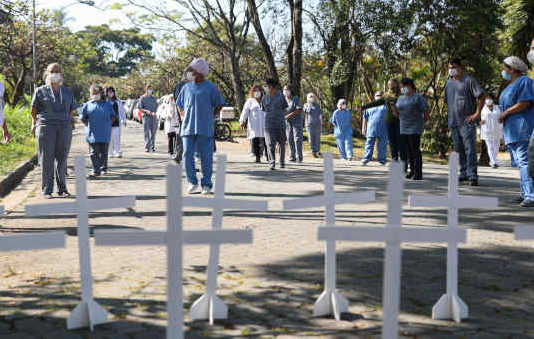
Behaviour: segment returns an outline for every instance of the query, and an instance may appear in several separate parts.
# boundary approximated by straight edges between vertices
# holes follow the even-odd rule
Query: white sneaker
[[[198,185],[195,185],[191,184],[188,186],[187,193],[190,194],[195,193],[198,189]]]
[[[203,189],[202,190],[201,194],[203,195],[207,195],[211,193],[211,188],[207,187],[209,186],[205,186],[201,188]]]

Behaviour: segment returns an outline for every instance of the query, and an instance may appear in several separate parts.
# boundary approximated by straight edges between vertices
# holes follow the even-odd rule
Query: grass
[[[0,144],[0,176],[3,176],[14,170],[19,163],[30,158],[36,154],[36,142],[31,133],[31,116],[29,111],[29,107],[18,106],[12,107],[6,105],[4,109],[5,119],[7,123],[9,131],[11,135],[11,141],[6,145]]]

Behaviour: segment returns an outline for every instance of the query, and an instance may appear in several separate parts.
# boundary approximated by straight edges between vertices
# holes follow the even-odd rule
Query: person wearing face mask
[[[292,94],[291,85],[286,85],[283,90],[283,93],[288,105],[286,112],[285,118],[287,122],[286,127],[286,135],[290,150],[290,161],[301,163],[303,160],[303,121],[302,106],[298,96]]]
[[[312,93],[307,93],[307,102],[304,104],[303,109],[305,116],[305,124],[309,140],[310,146],[311,151],[314,158],[318,158],[320,154],[321,135],[322,125],[322,112],[321,108],[319,104],[315,102],[315,95]]]
[[[262,109],[261,104],[263,95],[259,85],[252,85],[249,92],[249,98],[245,103],[240,118],[240,124],[242,128],[247,127],[247,137],[250,141],[252,145],[252,148],[256,163],[260,163],[264,148],[265,148],[265,136],[264,132],[265,128],[265,114]]]
[[[171,159],[176,159],[174,152],[176,148],[175,145],[177,138],[177,134],[178,117],[178,113],[173,94],[170,94],[163,97],[161,103],[158,107],[157,115],[159,119],[164,120],[164,131],[167,135],[168,139],[168,153]]]
[[[511,56],[504,59],[502,66],[502,77],[509,82],[507,86],[501,93],[499,101],[502,111],[499,122],[503,123],[504,137],[507,146],[510,150],[519,169],[520,175],[520,180],[521,196],[517,198],[516,202],[521,202],[521,206],[526,207],[534,207],[534,179],[528,174],[528,143],[534,129],[534,92],[532,79],[525,75],[529,68],[519,57]]]
[[[531,136],[528,149],[529,171],[530,176],[534,179],[534,131],[531,135]],[[527,58],[531,66],[534,66],[534,40],[533,38],[531,45],[530,50],[527,55]]]
[[[485,105],[481,114],[481,140],[485,140],[487,147],[488,155],[490,159],[490,166],[496,169],[499,165],[497,157],[499,152],[500,142],[503,136],[503,127],[501,123],[499,123],[499,118],[502,112],[499,105],[495,105],[492,98],[488,96],[485,101]]]
[[[31,101],[32,133],[36,135],[39,161],[41,167],[42,193],[46,199],[51,199],[54,189],[54,177],[58,187],[58,197],[70,197],[66,184],[67,162],[74,126],[73,114],[77,106],[73,94],[67,87],[63,86],[63,79],[61,67],[58,63],[53,63],[47,66],[45,74],[45,85],[36,89]]]
[[[90,101],[83,105],[80,116],[81,120],[86,126],[86,139],[90,146],[90,156],[92,164],[92,168],[91,177],[97,177],[107,172],[108,155],[108,151],[111,134],[112,124],[118,120],[118,115],[114,110],[112,103],[105,98],[103,88],[93,83],[90,88]]]
[[[480,114],[485,102],[486,96],[484,91],[473,77],[464,74],[461,60],[457,58],[449,60],[448,69],[450,78],[445,87],[445,99],[448,109],[448,124],[451,131],[455,152],[459,153],[460,171],[459,181],[470,181],[471,186],[478,186],[477,157],[476,126],[476,122],[480,118]]]
[[[189,185],[187,190],[189,194],[197,192],[198,186],[198,181],[196,173],[194,156],[195,150],[198,151],[201,163],[202,171],[201,182],[202,194],[210,194],[213,185],[212,180],[214,143],[214,133],[215,115],[218,115],[225,101],[215,84],[205,79],[208,74],[210,69],[209,64],[206,60],[199,58],[195,58],[190,65],[190,72],[189,79],[195,79],[184,85],[177,99],[177,105],[182,118],[181,134],[184,150],[183,155],[185,171]]]
[[[145,93],[140,97],[139,104],[139,109],[143,112],[142,121],[144,131],[145,147],[145,152],[155,152],[155,140],[157,132],[158,127],[158,123],[156,115],[158,104],[156,97],[153,94],[153,89],[151,85],[147,85],[145,89]]]
[[[401,81],[401,95],[394,106],[392,108],[395,115],[398,116],[400,123],[400,133],[407,150],[408,161],[410,169],[405,178],[419,181],[423,179],[422,170],[422,156],[420,146],[421,135],[423,131],[424,124],[429,118],[430,109],[425,98],[417,92],[413,80],[409,78],[403,78]]]
[[[387,104],[373,107],[365,110],[363,115],[362,134],[366,136],[366,140],[364,154],[361,163],[364,166],[372,160],[375,143],[378,141],[378,160],[381,165],[385,165],[386,163],[387,146],[388,142],[386,121],[385,120],[387,112]],[[374,98],[376,102],[381,99],[384,94],[380,91],[376,91]]]
[[[333,113],[330,120],[331,124],[334,125],[334,135],[340,154],[341,159],[346,160],[353,161],[353,132],[351,124],[353,118],[350,111],[347,107],[346,100],[344,99],[339,99],[337,106],[338,107]]]
[[[5,87],[2,81],[0,81],[0,127],[2,128],[3,134],[3,139],[2,144],[7,144],[10,140],[11,136],[8,130],[7,124],[4,117],[4,101],[3,99],[5,91]]]
[[[126,113],[122,102],[117,96],[115,89],[112,87],[108,87],[106,90],[106,97],[108,101],[112,104],[114,111],[118,118],[112,122],[110,145],[111,157],[115,158],[119,158],[122,156],[121,145],[120,146],[122,130],[121,125],[126,127]]]
[[[288,105],[286,98],[278,91],[279,83],[273,79],[266,79],[264,87],[265,94],[262,99],[262,109],[265,113],[265,141],[267,146],[268,156],[271,171],[275,169],[276,161],[275,153],[277,144],[280,154],[279,153],[280,168],[285,168],[285,112]]]

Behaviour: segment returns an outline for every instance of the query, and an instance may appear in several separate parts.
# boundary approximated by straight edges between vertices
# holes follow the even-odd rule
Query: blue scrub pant
[[[107,171],[108,155],[109,143],[99,142],[94,143],[90,143],[90,156],[94,173],[98,175],[103,171],[105,172]]]
[[[476,125],[472,123],[464,123],[463,125],[456,127],[452,127],[451,129],[455,152],[459,153],[460,171],[460,179],[470,178],[471,179],[478,179],[477,168],[477,155],[476,132]]]
[[[407,162],[407,154],[406,147],[403,143],[400,133],[400,123],[387,123],[386,126],[387,126],[388,142],[389,142],[391,159],[399,162],[399,157],[401,162]]]
[[[526,201],[534,201],[534,179],[529,175],[528,170],[529,163],[528,158],[528,141],[521,141],[519,142],[511,143],[507,145],[516,163],[519,168],[520,176],[520,181],[521,197]]]
[[[375,144],[378,139],[378,161],[383,164],[386,163],[387,149],[388,139],[384,137],[379,138],[375,137],[367,137],[365,144],[365,148],[364,153],[362,160],[364,162],[368,162],[372,160]]]
[[[306,126],[307,131],[309,140],[310,147],[311,151],[315,153],[319,153],[320,152],[321,134],[321,123],[319,122],[320,123],[311,124]]]
[[[288,120],[286,128],[286,135],[290,151],[290,160],[293,161],[297,160],[299,161],[303,161],[303,128],[302,121],[292,122]]]
[[[39,124],[37,132],[37,140],[39,163],[41,167],[42,190],[43,194],[52,194],[54,189],[54,176],[58,187],[58,192],[67,192],[66,182],[67,168],[67,161],[72,139],[72,127],[70,122],[64,123],[50,124],[49,125]]]
[[[341,158],[344,159],[352,158],[353,156],[352,134],[352,133],[349,134],[339,135],[335,137],[338,148],[339,149]]]
[[[213,157],[214,143],[213,137],[200,135],[188,135],[182,136],[183,146],[183,161],[188,182],[193,185],[198,185],[198,181],[196,173],[194,155],[196,149],[198,151],[201,162],[201,186],[212,188]]]
[[[158,126],[158,121],[156,117],[144,115],[142,121],[143,119],[143,124],[145,144],[145,150],[152,151],[150,150],[155,150],[155,140],[157,132]]]

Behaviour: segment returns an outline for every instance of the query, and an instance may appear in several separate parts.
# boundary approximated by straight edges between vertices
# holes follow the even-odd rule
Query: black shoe
[[[408,171],[405,177],[407,179],[412,179],[414,177],[414,173],[410,171]]]
[[[296,159],[290,158],[292,159],[289,159],[290,162],[296,162]]]
[[[261,159],[259,158],[260,157],[256,158],[255,162],[257,163],[261,163]]]
[[[470,179],[470,186],[476,187],[477,185],[478,187],[478,179]]]
[[[270,168],[270,170],[275,170],[275,165],[271,165]]]
[[[285,168],[285,164],[281,163],[283,164],[280,164],[280,168]]]
[[[422,181],[423,179],[423,177],[421,176],[414,176],[413,179],[415,181]]]
[[[514,203],[519,204],[523,202],[524,200],[524,198],[520,196],[521,197],[517,197],[509,200],[510,203]]]
[[[521,207],[534,207],[534,200],[525,200],[521,203]]]
[[[467,177],[460,177],[459,180],[459,182],[464,182],[469,181],[469,178]]]

